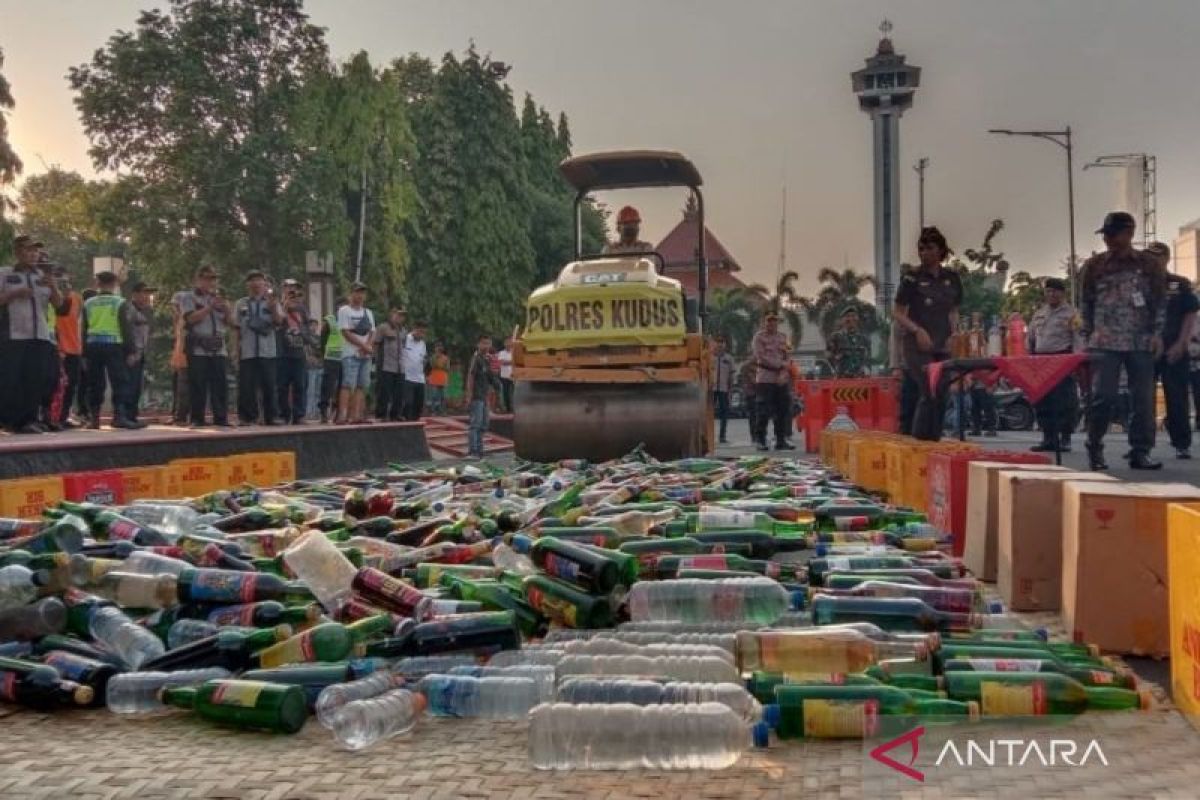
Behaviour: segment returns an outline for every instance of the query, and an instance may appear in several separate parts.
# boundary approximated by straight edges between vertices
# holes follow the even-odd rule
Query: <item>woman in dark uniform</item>
[[[902,277],[895,300],[894,321],[901,329],[901,345],[904,356],[904,368],[920,389],[912,426],[912,435],[920,440],[937,441],[941,436],[945,405],[936,399],[931,391],[925,365],[950,358],[950,337],[958,324],[958,308],[962,301],[963,291],[959,275],[941,265],[951,253],[944,235],[933,226],[922,229],[918,242],[919,268]]]

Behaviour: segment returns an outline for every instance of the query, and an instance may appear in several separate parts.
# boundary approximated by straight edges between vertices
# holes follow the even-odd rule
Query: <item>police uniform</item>
[[[918,387],[919,394],[912,425],[912,435],[919,439],[937,441],[941,435],[945,404],[933,395],[925,368],[928,364],[947,359],[949,355],[949,340],[953,331],[950,316],[961,304],[963,292],[960,276],[955,272],[942,266],[936,274],[922,267],[902,277],[895,299],[896,306],[906,306],[908,318],[916,325],[925,330],[931,339],[932,349],[928,352],[918,349],[916,334],[907,330],[902,330],[901,345],[905,370]]]
[[[84,303],[82,315],[82,334],[86,367],[87,403],[91,428],[98,428],[107,382],[111,387],[114,416],[113,427],[131,427],[125,414],[128,391],[128,372],[125,358],[134,352],[135,343],[126,299],[109,291],[102,291]]]
[[[1168,274],[1166,285],[1166,308],[1163,335],[1163,356],[1158,360],[1157,371],[1162,383],[1166,408],[1165,426],[1173,447],[1182,454],[1190,449],[1192,442],[1192,431],[1189,418],[1190,366],[1188,351],[1186,347],[1181,358],[1174,362],[1168,362],[1166,352],[1178,339],[1182,331],[1183,320],[1189,314],[1195,314],[1200,306],[1190,281],[1178,275]]]
[[[842,329],[831,334],[827,348],[830,361],[838,378],[856,378],[865,376],[870,353],[870,343],[866,336],[859,332]]]
[[[1033,313],[1027,333],[1030,353],[1034,355],[1050,355],[1071,353],[1075,350],[1077,321],[1077,311],[1069,304],[1064,302],[1055,307],[1045,303]],[[1036,405],[1038,423],[1042,433],[1042,442],[1038,449],[1054,449],[1057,436],[1060,447],[1070,448],[1071,434],[1075,426],[1078,401],[1078,390],[1073,376],[1067,376]]]

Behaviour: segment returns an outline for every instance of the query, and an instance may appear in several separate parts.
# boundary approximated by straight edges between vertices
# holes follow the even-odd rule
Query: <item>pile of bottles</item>
[[[659,461],[637,451],[615,462],[389,468],[331,480],[295,482],[269,490],[223,491],[185,501],[139,501],[122,508],[61,501],[38,519],[0,519],[0,701],[45,710],[103,706],[116,715],[147,716],[183,709],[217,724],[285,733],[298,732],[312,716],[346,750],[365,748],[437,718],[528,719],[531,762],[543,769],[722,768],[771,738],[871,737],[882,719],[954,722],[986,717],[1145,707],[1133,675],[1085,645],[1053,643],[997,611],[921,514],[885,503],[811,461],[758,458]]]

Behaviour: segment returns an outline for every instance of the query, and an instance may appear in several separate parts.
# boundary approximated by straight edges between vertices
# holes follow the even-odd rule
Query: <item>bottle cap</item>
[[[777,729],[781,721],[781,707],[777,704],[768,704],[763,707],[763,724]]]
[[[798,611],[803,610],[807,605],[807,591],[800,589],[791,591],[790,596],[790,609]]]
[[[1045,642],[1049,640],[1049,631],[1044,627],[1034,628],[1034,633],[1041,641]]]
[[[968,718],[973,722],[980,719],[980,704],[976,701],[967,701]]]
[[[1005,613],[1005,608],[1002,601],[995,600],[988,603],[988,614],[1001,614]]]
[[[1153,704],[1153,700],[1151,692],[1149,689],[1138,690],[1139,704],[1139,710],[1147,710],[1151,708]]]
[[[827,544],[823,543],[818,543],[815,549],[816,555],[818,557],[825,557],[829,552],[829,548]]]
[[[757,748],[764,749],[769,748],[769,743],[770,727],[764,722],[758,722],[752,728],[752,736],[753,746]]]

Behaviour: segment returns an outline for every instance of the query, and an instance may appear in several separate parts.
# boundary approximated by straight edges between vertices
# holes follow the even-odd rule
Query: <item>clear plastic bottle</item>
[[[655,678],[696,682],[737,682],[739,677],[737,668],[724,658],[700,656],[586,655],[565,655],[556,666],[559,679],[574,675],[598,675]]]
[[[149,609],[160,609],[178,604],[176,577],[170,574],[138,574],[112,570],[93,583],[93,592],[99,596],[109,599],[126,608]]]
[[[319,723],[326,728],[333,728],[336,715],[349,703],[373,698],[398,687],[405,682],[401,676],[381,669],[357,680],[326,686],[317,697],[314,710]]]
[[[118,570],[123,568],[125,561],[120,559],[100,558],[93,558],[81,553],[73,553],[68,560],[68,570],[72,585],[79,587],[89,587],[110,571]]]
[[[36,599],[40,586],[44,583],[43,576],[20,564],[11,564],[0,568],[0,609],[14,608],[27,605]]]
[[[577,629],[561,627],[555,627],[550,629],[542,639],[543,643],[560,646],[565,642],[590,639],[612,631],[612,629],[598,628],[589,628]]]
[[[318,530],[310,530],[283,553],[284,562],[308,588],[326,610],[332,613],[344,598],[352,592],[351,584],[358,570],[338,549],[325,533]]]
[[[412,729],[427,705],[427,699],[422,695],[400,687],[374,697],[351,701],[340,708],[328,725],[340,746],[350,750],[360,750],[387,738],[406,733]]]
[[[203,668],[168,672],[149,671],[118,674],[112,677],[107,684],[106,702],[110,712],[120,714],[148,714],[168,709],[159,699],[159,692],[166,687],[198,685],[210,680],[228,678],[231,674],[228,670],[218,667]]]
[[[838,406],[834,417],[826,425],[824,430],[829,431],[856,431],[860,428],[849,414],[847,406]]]
[[[672,621],[690,623],[713,621],[750,621],[770,624],[789,609],[791,595],[773,579],[763,577],[710,580],[688,579],[637,582],[628,592],[627,601],[631,619],[635,621]]]
[[[0,641],[20,640],[25,641],[37,640],[47,635],[63,632],[67,621],[67,610],[62,601],[55,597],[47,597],[29,605],[0,610]]]
[[[566,679],[558,688],[556,702],[579,704],[596,704],[630,703],[637,705],[720,703],[729,707],[746,723],[757,723],[762,717],[762,706],[742,685],[735,683],[660,682],[649,680],[594,678],[577,678]]]
[[[136,670],[144,663],[163,654],[165,650],[163,642],[147,629],[136,624],[116,606],[102,605],[94,608],[89,612],[88,625],[89,632],[93,639],[120,658],[128,668]]]
[[[538,769],[723,769],[734,765],[750,744],[750,736],[746,725],[731,708],[719,703],[706,703],[695,705],[654,705],[641,707],[629,704],[605,705],[579,705],[555,703],[540,705],[530,713],[529,748],[531,764]]]
[[[877,641],[857,630],[821,626],[807,629],[748,631],[739,633],[737,650],[738,668],[744,676],[758,671],[798,675],[858,674],[883,659],[914,656],[918,661],[928,659],[928,646],[924,643]]]
[[[403,677],[408,680],[416,680],[428,674],[445,673],[458,666],[471,666],[477,663],[476,659],[468,654],[452,654],[450,655],[416,656],[401,658],[392,665],[392,672]]]
[[[729,650],[711,645],[701,644],[659,643],[640,644],[607,637],[598,637],[590,640],[582,640],[563,643],[563,649],[570,655],[639,655],[652,657],[659,656],[699,656],[720,658],[732,664],[735,658]]]
[[[642,621],[621,623],[616,630],[617,634],[633,633],[707,634],[733,634],[743,630],[755,630],[767,627],[765,624],[745,621],[721,622],[707,622],[685,623],[670,621]]]
[[[152,527],[164,533],[173,541],[183,534],[195,533],[200,514],[186,504],[160,503],[135,503],[121,510],[122,515],[143,525]]]
[[[216,635],[221,631],[226,631],[230,630],[247,633],[253,632],[257,628],[240,626],[219,625],[205,620],[191,619],[179,619],[173,623],[168,630],[166,640],[168,650],[172,650],[197,641]]]
[[[528,647],[517,650],[505,650],[495,653],[488,661],[488,666],[544,665],[556,666],[566,654],[563,649],[535,649]]]
[[[416,690],[424,694],[428,702],[428,710],[431,715],[445,717],[503,719],[521,719],[539,702],[538,687],[533,679],[513,677],[486,677],[480,678],[462,675],[445,675],[433,674],[421,679],[416,686]]]
[[[174,558],[149,551],[140,550],[133,553],[125,559],[120,569],[121,572],[149,575],[168,574],[177,576],[186,570],[194,567],[194,565],[180,559]]]
[[[538,570],[529,557],[516,551],[508,545],[501,542],[494,546],[491,553],[492,562],[496,567],[505,571],[520,575],[528,575],[535,574]]]
[[[678,644],[707,645],[720,648],[733,655],[736,650],[736,633],[675,633],[652,631],[635,631],[617,630],[604,632],[601,637],[641,645],[650,645],[654,644],[671,645]]]
[[[537,688],[538,702],[549,702],[553,700],[555,693],[556,671],[555,666],[545,665],[517,665],[505,667],[491,666],[465,666],[453,667],[448,674],[455,675],[465,675],[478,678],[497,677],[506,677],[527,678],[533,680]]]

